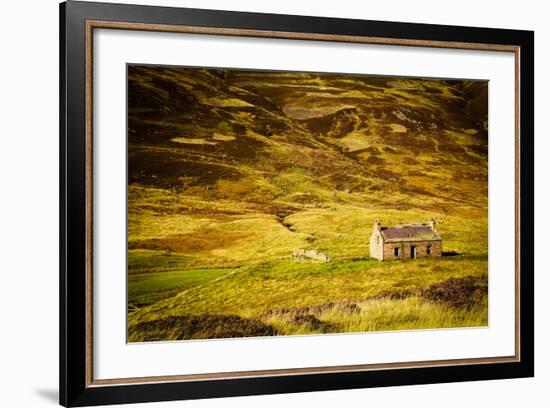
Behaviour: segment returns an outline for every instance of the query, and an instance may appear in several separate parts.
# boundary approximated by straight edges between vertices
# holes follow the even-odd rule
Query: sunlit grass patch
[[[406,133],[408,129],[403,125],[395,123],[391,123],[389,126],[393,132],[398,133]]]
[[[218,133],[214,133],[212,137],[212,139],[213,139],[217,141],[226,141],[226,142],[235,140],[237,138],[234,136],[230,135],[226,135]]]
[[[367,148],[372,145],[372,139],[367,135],[361,132],[355,132],[347,135],[342,138],[338,139],[335,143],[340,146],[347,151],[352,152],[362,150]]]
[[[217,143],[215,142],[207,139],[199,138],[179,137],[178,137],[170,139],[174,142],[186,144],[203,145],[214,145]]]
[[[211,97],[203,100],[206,105],[217,107],[248,107],[252,105],[240,99],[234,98],[227,98]]]

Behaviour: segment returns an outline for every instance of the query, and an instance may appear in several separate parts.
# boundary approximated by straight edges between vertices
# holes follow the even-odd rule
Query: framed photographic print
[[[66,406],[78,406],[522,377],[534,375],[533,280],[533,151],[534,34],[524,31],[68,1],[60,7],[61,260],[60,283],[60,403]]]

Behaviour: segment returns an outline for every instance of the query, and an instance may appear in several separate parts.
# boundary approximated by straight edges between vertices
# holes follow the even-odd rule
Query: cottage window
[[[399,256],[399,247],[395,247],[394,250],[394,256]]]
[[[428,245],[426,251],[427,255],[430,255],[431,253],[431,245]]]

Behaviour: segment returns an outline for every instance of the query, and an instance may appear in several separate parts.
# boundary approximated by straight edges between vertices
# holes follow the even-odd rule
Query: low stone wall
[[[314,249],[298,249],[293,252],[292,257],[295,261],[300,262],[312,261],[325,262],[330,262],[332,258]]]

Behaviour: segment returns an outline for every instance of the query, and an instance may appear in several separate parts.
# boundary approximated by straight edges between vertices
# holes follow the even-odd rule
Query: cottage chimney
[[[432,228],[435,232],[436,230],[436,223],[435,219],[432,218],[429,223],[429,224]]]
[[[381,230],[381,226],[380,221],[377,217],[374,224],[374,229],[375,231],[379,231]]]

